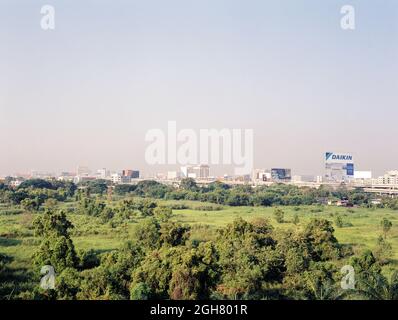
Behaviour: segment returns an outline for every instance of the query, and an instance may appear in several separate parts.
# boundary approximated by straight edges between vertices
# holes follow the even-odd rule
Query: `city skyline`
[[[63,172],[72,173],[79,175],[79,167],[87,168],[93,174],[101,170],[106,170],[112,173],[118,173],[122,174],[125,170],[138,170],[143,177],[154,177],[158,174],[167,174],[167,172],[179,171],[185,166],[199,166],[204,165],[209,166],[209,164],[203,163],[178,164],[174,165],[151,165],[152,171],[146,170],[142,170],[141,167],[128,165],[124,167],[114,167],[104,166],[95,167],[85,164],[84,165],[80,164],[66,168],[48,169],[39,169],[33,168],[26,170],[3,173],[0,170],[0,177],[13,176],[26,176],[38,174],[50,174],[55,176],[62,175]],[[287,167],[292,170],[292,175],[305,176],[325,176],[327,170],[325,167],[326,162],[324,156],[331,152],[324,152],[320,158],[321,163],[318,163],[319,171],[299,172],[294,167]],[[233,174],[233,165],[210,165],[211,171],[213,177],[220,177],[224,175],[235,176],[239,176],[239,174]],[[374,176],[379,176],[388,171],[396,170],[396,167],[388,168],[382,168],[378,170],[374,170],[373,168],[369,168],[358,166],[357,163],[362,163],[356,159],[355,162],[355,171],[367,171],[372,172]],[[254,170],[262,169],[265,170],[271,170],[271,168],[288,168],[280,165],[268,166],[263,166],[254,166],[246,175],[251,175]],[[219,168],[227,168],[230,170],[224,170]]]
[[[49,1],[55,8],[56,29],[44,32],[40,27],[42,1],[6,0],[0,4],[0,37],[4,40],[0,56],[0,142],[4,155],[0,159],[0,176],[18,172],[71,170],[81,164],[94,168],[128,168],[133,166],[145,174],[168,170],[180,166],[152,166],[145,162],[145,134],[152,129],[166,130],[168,121],[175,121],[180,129],[188,128],[192,130],[233,128],[252,129],[254,133],[254,168],[284,167],[298,174],[323,174],[323,154],[330,150],[355,154],[357,168],[373,171],[376,176],[398,167],[398,151],[391,142],[397,136],[398,48],[398,3],[394,1],[349,1],[356,10],[356,30],[342,30],[340,9],[347,1],[331,1],[326,4],[318,1],[252,1],[243,7],[239,1],[204,1],[188,3],[181,1],[121,1],[117,3],[101,0],[91,3]],[[217,168],[217,174],[232,173],[232,167]]]

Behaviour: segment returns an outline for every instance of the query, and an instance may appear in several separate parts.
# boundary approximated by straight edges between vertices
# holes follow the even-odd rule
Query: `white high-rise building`
[[[210,169],[208,165],[198,165],[194,166],[190,165],[189,166],[185,166],[181,167],[181,176],[184,178],[203,179],[207,179],[210,175]]]
[[[108,177],[108,173],[106,169],[107,168],[103,168],[98,170],[97,171],[97,178],[100,179],[106,179]]]
[[[398,170],[388,171],[385,175],[379,177],[375,182],[378,184],[389,185],[398,185]]]
[[[111,181],[115,184],[121,183],[122,181],[122,175],[118,173],[115,173],[111,175]]]

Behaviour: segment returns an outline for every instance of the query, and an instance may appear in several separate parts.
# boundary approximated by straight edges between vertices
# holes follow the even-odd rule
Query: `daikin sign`
[[[326,162],[329,163],[346,163],[350,162],[351,164],[353,161],[353,156],[350,154],[341,154],[330,152],[326,152],[325,157]]]
[[[325,159],[326,179],[330,181],[341,182],[345,181],[348,179],[353,178],[355,172],[354,167],[354,159],[351,154],[343,153],[325,152]]]

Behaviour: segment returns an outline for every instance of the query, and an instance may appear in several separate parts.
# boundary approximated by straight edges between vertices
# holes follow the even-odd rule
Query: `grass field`
[[[392,263],[385,267],[385,272],[389,273],[393,269],[398,269],[398,211],[383,209],[349,208],[325,206],[280,207],[285,213],[284,223],[277,223],[273,217],[274,207],[232,207],[224,206],[219,210],[207,211],[199,208],[204,203],[185,201],[182,203],[190,209],[173,210],[173,220],[194,226],[191,233],[193,239],[204,240],[211,239],[214,235],[214,230],[231,222],[238,217],[249,220],[259,217],[264,217],[268,219],[275,229],[303,228],[312,218],[319,217],[334,221],[336,215],[340,215],[348,226],[339,228],[334,225],[335,235],[341,244],[352,244],[355,254],[366,248],[372,249],[375,247],[377,238],[382,232],[380,223],[383,218],[387,218],[394,224],[388,235],[388,240],[392,245],[394,254]],[[16,213],[19,208],[10,208],[0,207],[0,252],[10,256],[14,259],[10,265],[11,269],[21,272],[31,269],[31,256],[38,244],[30,224],[35,215]],[[139,218],[123,227],[112,228],[107,224],[102,224],[98,218],[69,213],[68,217],[75,226],[72,234],[72,238],[77,249],[92,249],[99,252],[103,252],[119,248],[129,237],[142,218]],[[300,220],[298,225],[292,224],[293,216],[297,213]],[[158,201],[166,205],[174,205],[182,202],[172,201]],[[61,206],[73,206],[72,202]]]

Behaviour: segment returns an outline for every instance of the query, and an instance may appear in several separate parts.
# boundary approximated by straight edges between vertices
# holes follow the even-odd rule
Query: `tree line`
[[[5,203],[18,204],[38,210],[48,199],[54,199],[58,201],[64,201],[69,198],[77,200],[78,196],[77,191],[79,187],[89,194],[105,195],[111,187],[113,193],[122,196],[128,195],[158,199],[173,200],[189,200],[213,203],[218,205],[241,206],[294,206],[320,204],[325,204],[330,200],[345,200],[347,205],[373,207],[372,201],[375,196],[358,189],[350,190],[343,186],[336,189],[326,186],[322,186],[318,189],[281,184],[276,184],[269,186],[261,186],[253,187],[248,185],[240,186],[232,186],[219,182],[215,182],[205,186],[198,186],[193,179],[187,178],[182,180],[179,186],[169,186],[151,180],[142,181],[135,185],[123,184],[112,186],[109,181],[101,180],[86,182],[80,185],[76,185],[71,182],[47,181],[39,179],[26,180],[16,189],[0,183],[0,201]],[[382,203],[376,206],[398,210],[398,200],[387,197],[382,197]]]

